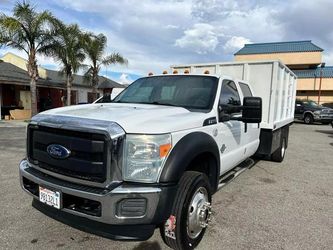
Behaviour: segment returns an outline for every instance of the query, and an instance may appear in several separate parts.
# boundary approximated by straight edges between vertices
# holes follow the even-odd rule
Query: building
[[[297,97],[301,99],[305,99],[317,101],[321,104],[328,103],[333,103],[333,66],[325,66],[325,64],[322,60],[322,55],[323,49],[314,44],[310,39],[306,41],[276,42],[270,43],[261,43],[247,44],[234,54],[235,61],[249,61],[272,60],[280,60],[290,68],[298,76]]]
[[[0,119],[9,114],[9,110],[19,109],[29,111],[31,107],[30,80],[26,68],[27,61],[24,59],[12,53],[6,53],[0,60],[0,100],[1,114]],[[39,78],[37,82],[37,107],[39,112],[48,109],[64,106],[64,99],[66,96],[66,83],[65,76],[60,73],[60,72],[39,67]],[[82,76],[75,74],[71,94],[71,104],[90,103],[94,101],[96,97],[92,91],[92,87],[90,82]],[[119,88],[123,88],[122,85],[105,77],[100,76],[98,81],[107,82]],[[103,93],[103,89],[98,89],[98,95]]]

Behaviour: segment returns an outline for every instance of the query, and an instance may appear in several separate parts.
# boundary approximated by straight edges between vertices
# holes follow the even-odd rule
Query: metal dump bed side
[[[204,73],[207,69],[211,74],[222,75],[228,75],[236,79],[240,79],[250,83],[255,96],[261,97],[263,102],[263,108],[261,128],[274,130],[284,126],[292,122],[294,118],[294,112],[297,81],[296,75],[280,61],[251,61],[249,62],[226,62],[216,63],[194,64],[171,66],[172,70],[176,70],[180,73],[186,70],[193,74]]]

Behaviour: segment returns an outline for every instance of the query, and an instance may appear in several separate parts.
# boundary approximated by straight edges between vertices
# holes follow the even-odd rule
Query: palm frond
[[[34,18],[36,15],[36,13],[35,6],[33,6],[29,3],[25,1],[21,2],[17,2],[14,7],[13,11],[13,15],[19,20],[22,22],[24,22],[31,23]]]
[[[1,33],[8,32],[16,32],[21,28],[21,24],[18,20],[13,17],[6,16],[5,14],[1,14],[0,17],[0,21]]]
[[[117,63],[126,65],[128,64],[128,60],[123,57],[118,53],[111,53],[113,54],[109,55],[102,59],[101,64],[104,65],[117,64]]]

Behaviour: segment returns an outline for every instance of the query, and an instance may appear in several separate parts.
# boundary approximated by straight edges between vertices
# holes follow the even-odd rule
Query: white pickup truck
[[[253,162],[248,158],[255,155],[266,157],[278,162],[283,160],[288,143],[289,126],[293,120],[296,88],[296,79],[294,74],[280,62],[274,61],[240,63],[221,63],[173,66],[179,73],[152,76],[141,78],[134,82],[110,103],[97,103],[53,109],[34,116],[27,128],[27,158],[21,161],[19,168],[21,187],[33,197],[33,206],[49,216],[79,229],[117,240],[145,240],[151,237],[155,229],[160,228],[163,241],[173,249],[192,249],[199,244],[211,219],[212,195],[229,180],[236,176]]]

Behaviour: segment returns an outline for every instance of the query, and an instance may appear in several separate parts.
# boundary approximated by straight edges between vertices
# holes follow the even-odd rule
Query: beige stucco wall
[[[320,80],[320,78],[305,78],[303,79],[298,79],[297,82],[297,90],[319,90]],[[321,86],[321,90],[332,90],[333,92],[333,78],[322,78]]]
[[[1,59],[2,60],[5,62],[10,63],[24,70],[27,70],[27,60],[12,53],[9,52],[5,54]],[[40,67],[38,67],[38,72],[40,77],[42,78],[46,78],[47,76],[46,70],[44,68]]]
[[[297,98],[300,99],[312,100],[317,102],[318,100],[318,91],[298,91],[297,94]],[[322,91],[321,94],[320,100],[320,104],[327,103],[333,103],[333,91]]]
[[[278,53],[262,54],[240,55],[235,55],[235,61],[247,61],[268,60],[281,60],[284,64],[288,65],[305,64],[319,64],[323,61],[321,61],[322,57],[322,53],[320,52],[298,52],[294,53]]]

